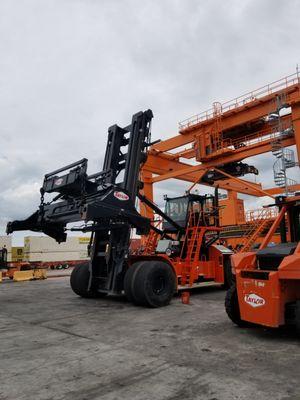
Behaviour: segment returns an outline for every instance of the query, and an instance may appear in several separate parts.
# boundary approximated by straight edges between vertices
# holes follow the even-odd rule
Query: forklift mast
[[[153,115],[151,110],[133,114],[131,124],[123,128],[115,124],[109,128],[106,152],[102,171],[92,175],[87,176],[87,159],[83,159],[59,169],[45,175],[43,185],[40,190],[41,194],[41,201],[38,210],[25,220],[8,222],[7,227],[8,234],[14,231],[27,230],[42,232],[53,238],[59,243],[65,241],[67,224],[82,221],[83,225],[77,228],[70,228],[74,231],[92,232],[90,248],[90,270],[89,289],[101,293],[120,293],[123,288],[123,279],[126,268],[131,228],[136,228],[138,234],[148,234],[150,227],[150,220],[140,215],[134,206],[140,185],[139,178],[140,169],[147,157],[147,149],[150,145],[151,139],[150,128]],[[57,193],[55,197],[49,202],[45,203],[45,194]]]

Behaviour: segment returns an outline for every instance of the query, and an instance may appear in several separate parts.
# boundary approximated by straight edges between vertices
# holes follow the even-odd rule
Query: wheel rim
[[[166,287],[166,281],[164,276],[162,275],[155,275],[153,279],[153,283],[152,287],[153,291],[156,295],[159,295],[163,293]]]

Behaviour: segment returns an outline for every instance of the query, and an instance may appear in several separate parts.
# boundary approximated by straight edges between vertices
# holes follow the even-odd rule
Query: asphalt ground
[[[179,296],[175,297],[168,307],[157,309],[146,309],[129,304],[124,297],[99,299],[81,299],[70,290],[68,277],[53,278],[42,281],[18,282],[6,281],[0,284],[0,368],[0,400],[94,400],[98,399],[113,400],[182,400],[197,399],[220,400],[234,399],[265,400],[275,399],[300,400],[300,339],[294,331],[286,329],[273,330],[260,328],[237,328],[228,318],[224,310],[224,291],[217,287],[202,288],[193,292],[190,305],[182,304]]]

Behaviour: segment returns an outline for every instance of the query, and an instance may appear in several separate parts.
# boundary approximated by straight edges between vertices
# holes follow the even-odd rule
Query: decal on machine
[[[63,178],[59,178],[55,180],[54,183],[57,187],[58,186],[62,184],[63,182]]]
[[[261,307],[261,306],[265,305],[265,299],[253,293],[249,294],[246,294],[244,297],[244,301],[251,306],[255,308],[257,307]]]
[[[117,191],[114,192],[114,198],[115,196],[118,200],[122,201],[126,201],[129,200],[129,196],[123,192]]]

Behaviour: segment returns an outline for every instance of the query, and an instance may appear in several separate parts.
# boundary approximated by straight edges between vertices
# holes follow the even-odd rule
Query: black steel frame
[[[123,128],[115,124],[109,128],[106,152],[102,171],[92,175],[87,176],[87,159],[80,160],[45,175],[43,185],[40,190],[41,194],[41,202],[38,210],[25,220],[8,222],[7,227],[7,233],[23,230],[41,231],[60,242],[66,241],[67,224],[82,221],[84,226],[72,230],[91,231],[92,235],[90,250],[90,277],[89,288],[100,292],[111,293],[120,293],[123,288],[123,279],[128,258],[130,234],[132,228],[136,228],[138,234],[147,234],[150,229],[150,220],[140,215],[135,207],[136,196],[141,185],[139,181],[139,174],[142,164],[146,161],[147,149],[151,143],[151,122],[153,115],[151,110],[133,114],[131,124]],[[47,204],[44,197],[46,193],[59,193]]]

